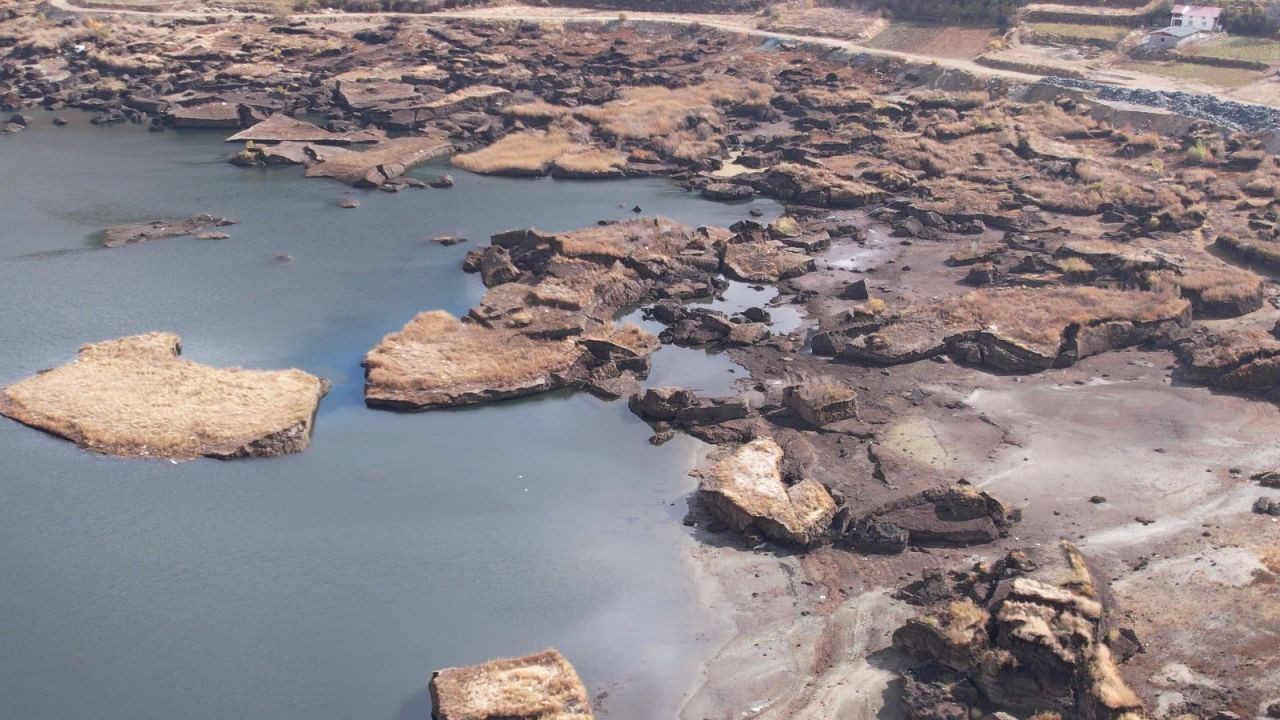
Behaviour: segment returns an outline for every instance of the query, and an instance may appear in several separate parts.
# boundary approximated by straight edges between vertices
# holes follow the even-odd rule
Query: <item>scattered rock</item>
[[[869,294],[867,284],[865,279],[860,279],[845,286],[840,295],[842,299],[858,301],[864,301],[869,299]]]
[[[1259,514],[1265,514],[1275,516],[1280,516],[1280,499],[1268,497],[1259,497],[1255,502],[1253,506],[1253,512]]]

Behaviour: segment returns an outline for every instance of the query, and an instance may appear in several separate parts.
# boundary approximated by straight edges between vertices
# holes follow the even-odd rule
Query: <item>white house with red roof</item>
[[[1205,32],[1216,32],[1220,30],[1220,21],[1222,8],[1212,6],[1176,4],[1172,9],[1170,27],[1190,27]]]

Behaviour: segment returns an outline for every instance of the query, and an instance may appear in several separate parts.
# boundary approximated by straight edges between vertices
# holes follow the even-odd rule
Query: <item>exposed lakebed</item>
[[[772,201],[719,206],[657,179],[599,182],[499,179],[457,173],[451,190],[356,191],[361,207],[347,211],[334,203],[351,190],[331,181],[303,179],[297,168],[243,169],[227,165],[222,133],[188,132],[153,135],[138,127],[94,128],[78,115],[60,129],[39,113],[29,131],[0,142],[0,338],[0,384],[70,360],[82,343],[153,330],[176,332],[196,362],[262,368],[297,367],[333,381],[307,452],[269,460],[166,462],[104,458],[10,421],[0,422],[0,571],[7,589],[0,597],[0,703],[20,717],[405,718],[430,714],[425,682],[432,669],[557,646],[577,665],[591,694],[608,691],[604,707],[622,718],[671,718],[694,683],[718,625],[703,609],[680,521],[700,445],[684,435],[656,450],[645,441],[650,430],[621,403],[561,393],[467,410],[405,415],[367,410],[362,404],[360,358],[377,340],[426,308],[462,313],[484,293],[480,282],[459,269],[465,251],[499,230],[530,226],[559,231],[632,216],[633,206],[692,225],[730,225],[754,207],[776,216]],[[109,225],[202,212],[236,219],[225,240],[169,239],[132,247],[101,249],[98,230]],[[655,356],[651,382],[720,389],[742,374],[726,356],[667,346]],[[461,235],[471,242],[445,248],[429,241],[438,235]],[[428,179],[446,169],[439,163],[413,173]],[[763,304],[772,293],[744,290]]]

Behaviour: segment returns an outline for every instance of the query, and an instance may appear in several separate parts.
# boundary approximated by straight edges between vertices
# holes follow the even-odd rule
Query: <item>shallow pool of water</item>
[[[426,683],[433,669],[558,646],[578,667],[591,693],[609,692],[603,706],[616,718],[671,718],[695,681],[716,623],[699,605],[699,592],[680,519],[700,445],[684,436],[657,449],[647,445],[648,429],[620,403],[563,393],[465,410],[399,415],[363,408],[359,359],[379,339],[425,308],[464,312],[484,291],[478,280],[458,269],[465,251],[498,230],[529,226],[559,231],[632,215],[633,205],[692,224],[730,225],[756,207],[776,217],[774,203],[713,205],[658,179],[592,183],[487,178],[455,172],[456,188],[391,194],[302,178],[298,168],[240,169],[223,162],[233,148],[208,132],[150,134],[138,127],[93,128],[80,116],[58,129],[40,114],[31,130],[0,141],[0,385],[70,360],[81,343],[152,330],[176,331],[192,360],[219,365],[304,368],[335,383],[320,409],[312,447],[302,454],[266,460],[163,462],[100,457],[10,421],[0,421],[0,706],[6,719],[125,718],[422,719],[430,714]],[[198,212],[236,218],[228,240],[175,239],[110,250],[96,248],[98,230],[112,224]],[[727,357],[665,347],[656,358],[652,384],[713,385],[736,378]],[[441,234],[461,234],[471,242],[446,248],[427,241]],[[358,210],[339,209],[334,201],[351,192],[361,200]],[[442,165],[419,170],[424,178],[449,169]]]

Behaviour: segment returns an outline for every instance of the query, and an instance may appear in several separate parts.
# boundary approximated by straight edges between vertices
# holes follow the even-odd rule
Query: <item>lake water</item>
[[[565,230],[629,216],[633,205],[692,224],[730,225],[755,207],[774,217],[776,204],[724,205],[705,202],[660,179],[591,183],[487,178],[428,166],[416,173],[425,178],[451,171],[458,184],[452,190],[352,191],[332,181],[303,179],[298,168],[241,169],[222,161],[233,149],[217,132],[149,133],[137,126],[94,128],[78,115],[60,129],[39,114],[31,130],[0,142],[0,385],[70,360],[81,343],[157,329],[179,333],[187,357],[202,363],[263,368],[301,367],[335,384],[319,411],[312,447],[303,454],[264,460],[170,462],[105,458],[7,420],[0,420],[0,715],[7,719],[395,720],[430,716],[426,683],[432,669],[557,647],[577,666],[592,694],[608,691],[604,706],[614,718],[672,718],[713,646],[719,621],[703,609],[681,519],[701,445],[685,436],[653,449],[645,426],[620,403],[567,392],[466,410],[401,415],[364,408],[360,359],[373,344],[421,310],[439,308],[462,314],[484,291],[477,278],[459,271],[464,252],[496,231],[517,227]],[[111,250],[97,249],[95,233],[106,225],[199,212],[236,218],[228,240],[173,239]],[[725,356],[665,347],[656,357],[651,384],[682,384],[718,392],[743,375]],[[459,233],[471,242],[446,249],[426,239]],[[363,203],[353,211],[334,206],[348,192]]]

